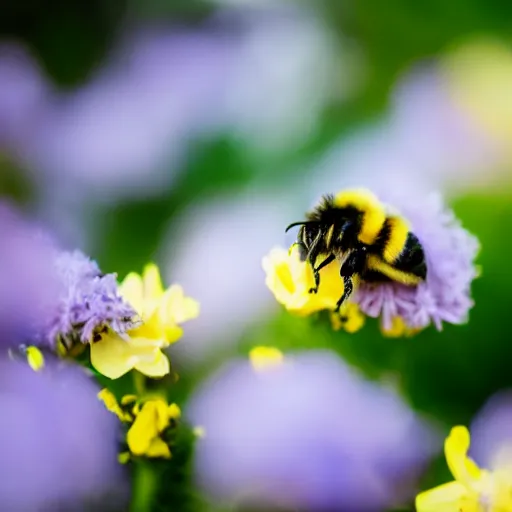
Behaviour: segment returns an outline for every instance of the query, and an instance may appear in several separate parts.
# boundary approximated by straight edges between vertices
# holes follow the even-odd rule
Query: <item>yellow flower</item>
[[[331,314],[331,324],[334,330],[339,330],[343,328],[347,333],[355,333],[363,327],[365,322],[365,316],[360,310],[359,306],[355,303],[347,302],[340,309],[339,315],[333,312]]]
[[[343,293],[343,282],[339,275],[339,265],[335,260],[320,271],[320,284],[317,294],[309,293],[310,289],[314,287],[314,275],[310,264],[300,259],[298,246],[294,244],[288,252],[282,248],[275,248],[267,256],[263,258],[262,265],[266,275],[266,285],[274,295],[277,301],[284,305],[289,312],[302,316],[306,316],[321,310],[334,310],[338,301]],[[350,333],[356,332],[364,325],[365,319],[357,304],[348,302],[341,307],[339,314],[331,312],[331,323],[335,330],[343,329]]]
[[[320,271],[320,285],[317,294],[309,293],[310,289],[314,287],[314,275],[310,264],[300,260],[298,247],[294,244],[288,252],[282,248],[276,248],[263,258],[262,265],[266,275],[266,285],[274,295],[277,301],[284,305],[286,309],[301,316],[305,316],[320,310],[329,309],[334,309],[343,292],[343,283],[339,275],[339,266],[335,261],[328,265]]]
[[[406,337],[410,337],[416,334],[422,330],[420,329],[413,329],[407,326],[402,318],[398,316],[392,317],[392,322],[391,326],[387,330],[381,323],[381,331],[384,336],[393,338]]]
[[[503,468],[492,472],[479,468],[474,461],[467,456],[470,444],[470,438],[468,430],[461,425],[453,428],[445,443],[445,454],[448,466],[456,481],[442,485],[418,495],[416,499],[416,512],[512,512],[512,473],[509,468]]]
[[[131,272],[120,285],[120,292],[124,299],[131,304],[142,320],[142,325],[131,330],[123,337],[111,330],[99,334],[101,340],[91,343],[91,362],[97,371],[113,380],[134,369],[152,378],[162,377],[170,372],[170,364],[167,355],[161,351],[182,337],[183,331],[179,324],[199,316],[199,305],[195,300],[184,296],[183,290],[178,284],[164,290],[158,268],[155,264],[149,264],[145,268],[142,276]]]
[[[282,352],[278,349],[274,347],[257,346],[252,349],[249,353],[249,357],[252,365],[255,370],[260,371],[266,370],[272,368],[279,366],[282,362],[284,357]]]
[[[143,456],[153,458],[171,458],[170,447],[162,437],[167,429],[171,426],[171,422],[179,419],[181,415],[181,409],[174,403],[169,405],[163,397],[152,397],[140,402],[135,395],[124,395],[120,404],[108,389],[104,389],[98,394],[98,398],[102,400],[108,410],[116,415],[120,420],[131,424],[126,437],[129,453],[123,452],[118,456],[121,463],[127,462],[130,453],[136,456]]]
[[[512,52],[506,43],[495,39],[487,38],[476,38],[460,45],[444,57],[441,68],[446,78],[446,84],[456,106],[461,107],[465,113],[498,142],[502,143],[502,147],[505,151],[510,148],[510,142],[512,138],[512,101],[510,95],[510,90],[512,86]]]
[[[181,414],[179,407],[175,404],[168,405],[164,399],[156,398],[144,402],[141,408],[137,412],[134,422],[127,434],[127,443],[131,453],[137,456],[171,458],[171,453],[169,447],[161,436],[165,430],[169,427],[171,420],[175,420],[179,418]]]
[[[40,349],[34,346],[28,346],[26,349],[26,353],[27,361],[30,367],[35,371],[41,370],[44,366],[45,362],[43,354]]]

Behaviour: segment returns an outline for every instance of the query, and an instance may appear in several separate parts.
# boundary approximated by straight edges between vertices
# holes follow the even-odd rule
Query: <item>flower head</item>
[[[415,478],[434,449],[432,431],[395,394],[361,378],[332,353],[323,350],[285,356],[268,371],[259,371],[252,361],[243,359],[232,361],[204,383],[191,399],[187,413],[190,423],[204,428],[206,435],[197,440],[195,470],[199,483],[214,497],[224,500],[256,500],[258,504],[282,506],[286,509],[323,510],[384,510],[388,504],[401,498],[398,488],[406,494],[411,492]],[[268,347],[255,353],[267,356],[270,352]],[[218,470],[222,459],[222,471]]]
[[[62,284],[62,295],[56,311],[48,325],[46,337],[49,342],[53,344],[60,338],[69,348],[74,342],[90,343],[99,332],[107,327],[118,334],[122,335],[137,322],[137,316],[133,307],[120,295],[115,274],[102,274],[97,264],[79,251],[58,253],[55,262],[57,272]]]
[[[127,330],[125,337],[112,328],[98,334],[91,346],[91,362],[97,371],[110,378],[115,379],[134,369],[150,377],[162,377],[171,371],[168,356],[161,351],[179,339],[183,332],[180,324],[197,316],[199,312],[199,304],[194,300],[185,296],[181,287],[176,284],[164,290],[157,265],[151,264],[146,266],[142,276],[131,272],[119,286],[119,291],[124,300],[133,306],[142,323],[137,327]]]
[[[446,208],[438,195],[428,196],[422,199],[400,195],[390,198],[389,204],[399,209],[400,213],[410,222],[412,230],[418,238],[425,251],[428,271],[426,281],[412,287],[393,282],[389,283],[362,283],[354,298],[363,313],[371,317],[380,317],[383,331],[393,333],[401,323],[395,319],[402,319],[404,335],[426,327],[432,323],[440,330],[443,322],[458,324],[464,323],[473,304],[470,294],[471,282],[479,275],[474,263],[479,247],[477,239],[465,230],[452,212]],[[383,195],[382,199],[386,200],[387,196]]]
[[[455,480],[418,495],[416,499],[416,508],[418,512],[467,512],[512,512],[512,472],[510,466],[491,472],[479,468],[473,460],[467,456],[470,444],[469,431],[464,427],[458,426],[453,428],[445,443],[445,453],[448,466]]]
[[[295,243],[288,251],[282,248],[274,248],[263,258],[262,265],[266,275],[266,284],[278,301],[285,306],[287,310],[300,316],[305,316],[323,310],[333,310],[342,294],[344,289],[343,282],[339,276],[339,266],[335,261],[320,270],[320,285],[316,295],[308,292],[315,285],[313,271],[309,263],[301,260],[298,247]],[[360,329],[364,323],[364,319],[356,305],[347,303],[340,311],[340,315],[332,315],[332,322],[335,329],[345,328],[348,332],[354,332]]]
[[[105,388],[97,396],[103,401],[107,409],[116,415],[122,421],[130,424],[126,437],[126,442],[130,453],[136,456],[142,456],[152,458],[171,458],[171,452],[166,437],[167,432],[181,416],[180,408],[174,403],[169,405],[165,399],[160,397],[155,397],[140,401],[133,395],[125,395],[119,404],[112,393]]]

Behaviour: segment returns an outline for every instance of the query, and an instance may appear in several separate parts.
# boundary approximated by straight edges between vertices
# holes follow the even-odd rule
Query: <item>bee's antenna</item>
[[[293,227],[301,225],[317,224],[317,222],[315,221],[302,221],[300,222],[295,222],[291,224],[286,228],[285,232],[286,232]]]

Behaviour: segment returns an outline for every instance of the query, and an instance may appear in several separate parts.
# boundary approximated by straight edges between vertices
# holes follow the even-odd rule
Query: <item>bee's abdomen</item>
[[[427,269],[424,251],[420,242],[414,233],[409,232],[403,248],[399,256],[392,265],[399,270],[411,273],[425,280],[427,273]]]

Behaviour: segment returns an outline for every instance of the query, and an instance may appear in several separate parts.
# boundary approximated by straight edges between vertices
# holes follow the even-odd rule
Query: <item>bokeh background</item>
[[[509,34],[512,4],[498,0],[457,0],[450,2],[360,1],[138,0],[43,2],[6,0],[0,5],[0,193],[53,231],[66,248],[79,248],[97,260],[104,272],[117,272],[120,278],[151,260],[158,262],[168,283],[176,281],[201,302],[201,317],[187,326],[184,338],[170,350],[173,364],[182,378],[169,393],[185,410],[197,397],[226,361],[246,355],[252,346],[262,344],[304,354],[319,348],[331,351],[331,364],[348,364],[377,385],[401,395],[404,404],[433,425],[439,440],[420,438],[430,456],[414,489],[435,485],[450,478],[442,455],[442,438],[453,424],[471,425],[491,397],[512,386],[510,329],[512,190],[512,41]],[[480,238],[482,274],[473,287],[475,306],[466,325],[429,329],[410,339],[384,339],[374,321],[357,334],[334,333],[327,324],[295,318],[283,311],[265,286],[261,259],[273,246],[290,244],[283,227],[301,217],[322,193],[335,191],[345,184],[378,182],[423,191],[440,190],[468,229]],[[156,492],[138,505],[149,510],[214,510],[228,506],[210,489],[221,484],[207,478],[188,452],[175,455],[175,469],[161,478]],[[386,407],[370,405],[360,421],[374,426],[367,434],[369,440],[380,435],[379,419],[385,423]],[[315,462],[326,475],[354,468],[326,458]],[[240,469],[217,446],[218,472]],[[335,409],[339,394],[324,394],[320,385],[317,399]],[[396,505],[412,511],[412,491]],[[393,450],[411,454],[417,447],[403,444]],[[239,408],[226,409],[225,426]],[[348,403],[343,416],[356,414]]]

